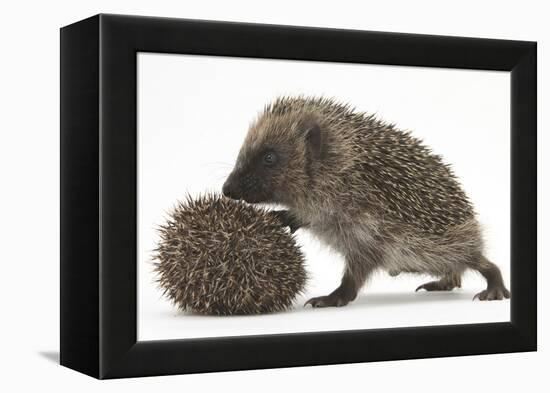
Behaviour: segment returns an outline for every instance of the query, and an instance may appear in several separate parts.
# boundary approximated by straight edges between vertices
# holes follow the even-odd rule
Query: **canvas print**
[[[510,241],[509,125],[510,80],[507,72],[201,56],[138,53],[138,339],[148,340],[307,332],[510,321]]]

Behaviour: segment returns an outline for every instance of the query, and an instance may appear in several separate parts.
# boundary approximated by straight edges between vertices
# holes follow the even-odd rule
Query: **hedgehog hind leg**
[[[470,267],[475,270],[479,271],[483,275],[487,282],[487,288],[474,296],[473,300],[478,299],[482,301],[489,300],[500,300],[510,298],[510,291],[505,287],[500,270],[497,266],[488,260],[485,256],[481,256],[478,261],[478,263]]]
[[[456,288],[461,288],[461,273],[453,272],[454,273],[449,273],[445,275],[440,279],[436,281],[433,281],[423,284],[416,288],[415,293],[422,289],[429,291],[450,291]]]

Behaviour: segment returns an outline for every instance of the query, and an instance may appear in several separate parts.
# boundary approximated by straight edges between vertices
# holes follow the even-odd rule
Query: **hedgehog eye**
[[[269,151],[265,153],[263,157],[263,163],[267,166],[273,166],[277,161],[277,156],[273,151]]]

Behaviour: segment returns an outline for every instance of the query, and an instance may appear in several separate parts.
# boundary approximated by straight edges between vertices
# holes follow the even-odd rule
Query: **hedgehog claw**
[[[416,288],[415,292],[417,292],[422,289],[426,290],[427,291],[450,291],[454,289],[454,285],[446,284],[447,283],[442,283],[439,281],[434,281],[423,284]]]
[[[477,299],[481,301],[501,300],[510,298],[510,292],[506,288],[502,287],[495,287],[493,288],[489,288],[478,293],[473,297],[473,301]]]
[[[461,288],[461,282],[460,275],[454,274],[450,274],[443,276],[440,280],[428,282],[416,288],[415,293],[422,289],[429,291],[451,291],[455,288]]]
[[[305,307],[310,304],[313,308],[332,307],[339,307],[347,305],[350,302],[338,296],[327,295],[329,296],[325,296],[315,297],[310,299],[304,304],[304,308]]]
[[[415,292],[417,292],[421,289],[426,289],[425,287],[426,285],[425,284],[418,286],[415,290]]]

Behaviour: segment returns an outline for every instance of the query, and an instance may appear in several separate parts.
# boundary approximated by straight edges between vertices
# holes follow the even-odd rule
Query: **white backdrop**
[[[0,27],[3,54],[0,75],[2,114],[0,118],[0,173],[2,181],[0,204],[2,251],[2,281],[0,287],[0,304],[2,312],[0,335],[2,377],[0,391],[23,392],[55,389],[62,392],[178,391],[270,392],[277,393],[288,391],[335,392],[345,386],[370,391],[387,391],[426,392],[443,389],[448,393],[461,393],[473,391],[521,392],[528,386],[540,391],[548,390],[547,365],[550,361],[548,316],[549,292],[542,284],[548,280],[549,269],[543,266],[550,237],[541,227],[549,222],[549,209],[543,209],[542,202],[548,193],[549,160],[543,160],[543,148],[548,149],[549,138],[543,138],[548,110],[549,79],[544,72],[544,66],[550,63],[546,46],[550,42],[547,3],[535,0],[526,0],[521,3],[501,0],[446,2],[435,0],[374,0],[369,2],[316,0],[312,1],[281,0],[271,3],[249,0],[204,0],[200,2],[178,2],[141,0],[49,1],[24,0],[17,2],[5,2],[0,6],[5,17]],[[539,231],[538,235],[539,285],[539,352],[330,366],[294,368],[108,381],[97,381],[58,365],[59,325],[59,28],[100,12],[255,22],[478,37],[535,40],[539,42],[539,124]],[[475,281],[476,290],[482,282]]]
[[[466,274],[462,288],[449,293],[414,293],[414,288],[432,278],[405,273],[394,279],[381,272],[375,275],[355,301],[345,308],[315,309],[301,307],[307,298],[327,294],[338,286],[342,273],[343,258],[321,245],[304,230],[298,231],[297,237],[306,255],[307,268],[311,278],[305,293],[291,312],[259,316],[209,317],[180,313],[167,300],[162,298],[151,271],[151,250],[155,248],[159,236],[155,228],[165,220],[165,212],[188,192],[195,196],[207,190],[219,191],[235,160],[249,124],[266,103],[280,95],[323,95],[351,103],[359,110],[369,111],[414,133],[452,164],[478,212],[486,234],[488,257],[501,267],[505,281],[509,283],[510,142],[510,76],[508,72],[500,72],[255,59],[140,53],[138,57],[138,300],[138,336],[140,340],[278,333],[509,321],[509,301],[491,302],[471,302],[472,297],[487,286],[479,274]]]

